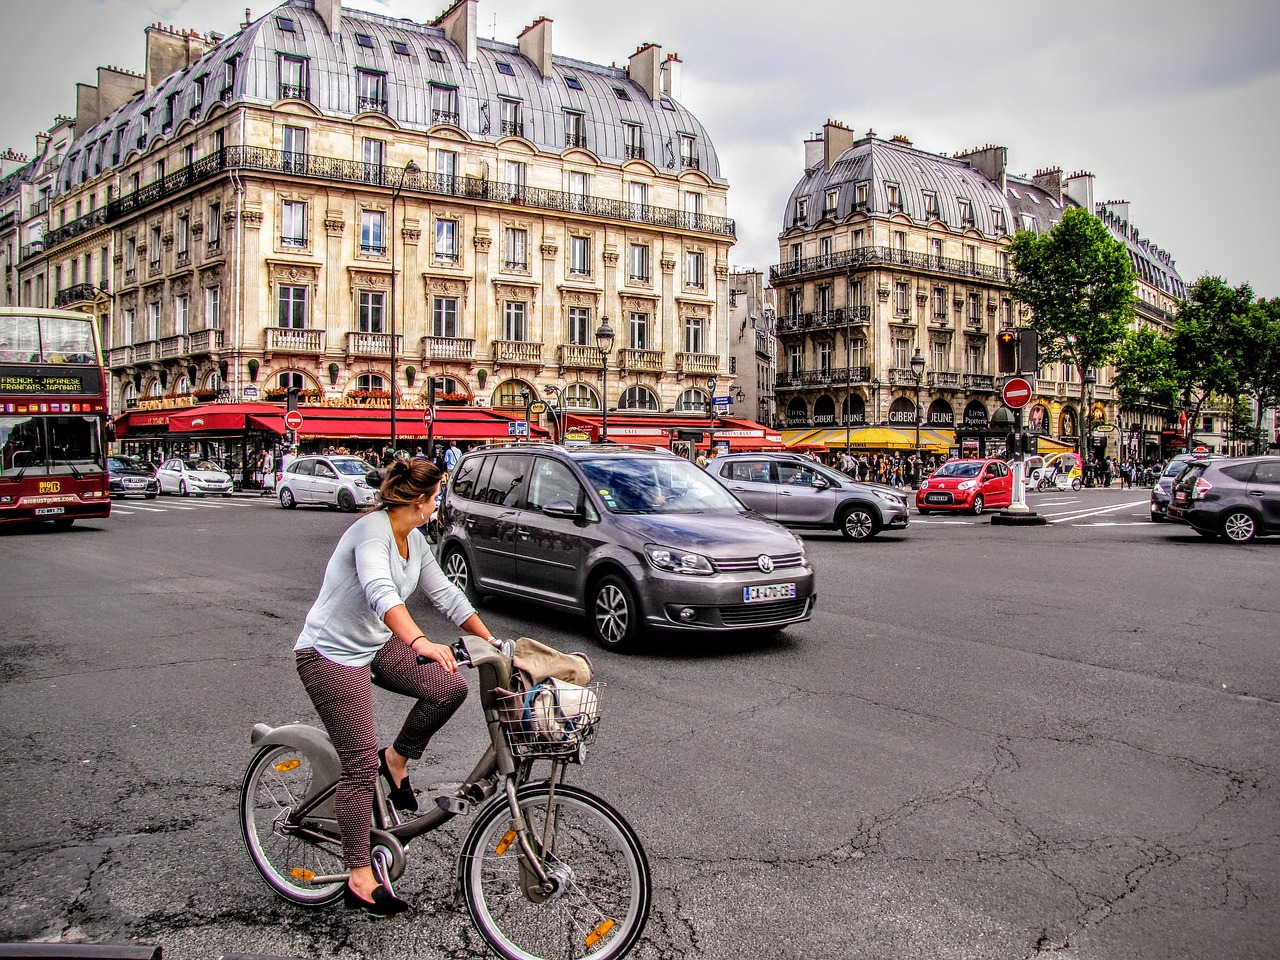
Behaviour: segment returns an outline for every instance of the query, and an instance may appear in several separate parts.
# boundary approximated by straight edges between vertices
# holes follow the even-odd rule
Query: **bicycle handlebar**
[[[460,638],[455,643],[451,644],[450,648],[454,654],[456,662],[461,666],[472,665],[469,649],[464,638]],[[502,640],[493,646],[509,659],[512,655],[515,644],[510,640]],[[416,661],[419,666],[432,662],[431,658],[420,655],[416,655]]]

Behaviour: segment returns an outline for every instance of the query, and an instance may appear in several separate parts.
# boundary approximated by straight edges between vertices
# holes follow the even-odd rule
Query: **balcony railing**
[[[437,109],[433,111],[433,123],[438,125],[443,124],[447,124],[456,126],[460,126],[460,114],[457,112]]]
[[[112,202],[88,215],[49,232],[43,240],[47,250],[95,227],[119,220],[200,183],[231,171],[288,173],[317,179],[357,184],[368,182],[368,164],[317,155],[293,153],[252,146],[228,146]],[[397,171],[383,176],[383,186],[402,184],[405,191],[501,203],[518,202],[522,205],[557,212],[572,212],[610,220],[639,223],[718,236],[735,237],[736,227],[733,219],[553,190],[510,185],[478,177],[463,177],[423,172],[407,176]]]
[[[324,351],[326,331],[318,329],[268,327],[265,331],[264,342],[264,353],[269,354],[277,352],[317,355]]]
[[[992,375],[965,374],[963,378],[963,386],[967,390],[995,392],[995,379]]]
[[[500,124],[501,135],[506,136],[523,136],[523,125],[522,121],[502,120]]]
[[[373,112],[386,114],[388,111],[388,103],[386,97],[368,97],[362,96],[357,98],[358,104],[358,112]]]
[[[470,361],[474,359],[475,353],[475,339],[427,336],[421,339],[423,363],[432,360],[445,360]]]
[[[39,216],[47,212],[49,208],[49,198],[43,198],[30,205],[28,212],[28,219]]]
[[[106,365],[110,368],[119,368],[131,365],[133,361],[133,349],[131,345],[112,348],[108,351]]]
[[[540,365],[542,361],[542,349],[544,345],[540,342],[528,341],[494,340],[492,344],[492,361],[495,365],[501,363],[524,365]]]
[[[569,147],[586,147],[586,136],[581,134],[566,133],[565,140],[565,145]]]
[[[927,374],[927,383],[931,388],[946,389],[958,389],[961,383],[960,374],[956,372],[932,372]]]
[[[134,344],[132,350],[132,360],[134,364],[153,362],[158,359],[158,342],[153,340],[143,342]]]
[[[187,338],[184,334],[170,337],[160,340],[160,355],[161,359],[175,359],[187,355]]]
[[[861,325],[870,322],[870,307],[866,305],[849,308],[839,308],[829,311],[816,311],[778,318],[778,333],[837,328],[849,325]]]
[[[775,379],[775,389],[787,388],[793,389],[809,387],[821,387],[825,388],[868,383],[871,379],[869,366],[854,366],[852,367],[835,367],[806,370],[780,372]]]
[[[699,157],[686,155],[681,157],[681,164],[683,169],[691,169],[696,170],[700,169],[700,161]]]
[[[560,344],[558,348],[558,366],[565,368],[590,369],[602,369],[603,358],[597,345],[577,344]]]
[[[838,270],[857,269],[882,265],[898,265],[948,275],[1008,284],[1011,272],[996,266],[970,263],[959,259],[932,256],[883,246],[858,248],[784,262],[770,267],[771,282]]]
[[[106,291],[106,285],[100,287],[91,283],[81,283],[60,291],[56,295],[54,305],[56,309],[78,303],[94,301],[99,293]]]
[[[916,378],[909,367],[894,367],[889,369],[888,374],[889,382],[891,386],[910,386],[914,387],[917,383]]]
[[[349,358],[361,356],[366,357],[376,357],[380,358],[389,356],[391,349],[391,335],[386,333],[356,332],[346,333],[346,352]],[[395,348],[396,354],[402,354],[402,336],[396,335]]]
[[[279,99],[294,99],[307,100],[309,91],[307,85],[301,84],[292,84],[281,82],[279,88]]]
[[[44,242],[40,240],[35,240],[20,247],[20,261],[24,261],[35,254],[42,252],[44,249]]]
[[[666,366],[663,351],[634,348],[624,348],[618,351],[618,366],[620,370],[662,371]]]
[[[717,376],[719,372],[719,356],[715,354],[684,352],[678,352],[675,357],[677,372],[685,375],[702,376]]]
[[[210,329],[195,332],[189,335],[188,342],[189,353],[193,356],[206,355],[221,350],[223,342],[223,331]]]
[[[645,150],[643,144],[627,144],[625,150],[626,159],[645,159]]]

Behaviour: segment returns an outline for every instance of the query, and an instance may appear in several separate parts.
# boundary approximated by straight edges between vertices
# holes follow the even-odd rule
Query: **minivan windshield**
[[[747,510],[743,504],[702,469],[682,458],[636,457],[610,456],[584,458],[578,462],[592,488],[597,491],[611,512],[645,514],[688,513],[719,510],[739,512]]]

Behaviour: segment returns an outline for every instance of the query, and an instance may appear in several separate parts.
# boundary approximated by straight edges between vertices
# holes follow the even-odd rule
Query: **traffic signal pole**
[[[1003,329],[997,336],[997,356],[999,372],[1007,375],[1001,387],[1002,402],[1013,411],[1014,429],[1007,441],[1007,453],[1011,458],[1012,476],[1011,503],[1005,511],[992,515],[992,525],[1046,525],[1048,519],[1030,510],[1026,500],[1025,463],[1029,439],[1024,430],[1023,409],[1034,396],[1034,377],[1037,370],[1038,334],[1031,328]]]

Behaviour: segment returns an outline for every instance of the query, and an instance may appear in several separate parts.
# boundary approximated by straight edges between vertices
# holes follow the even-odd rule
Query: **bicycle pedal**
[[[436,805],[445,812],[455,815],[462,815],[467,813],[471,804],[467,799],[454,795],[441,795],[434,798]]]

